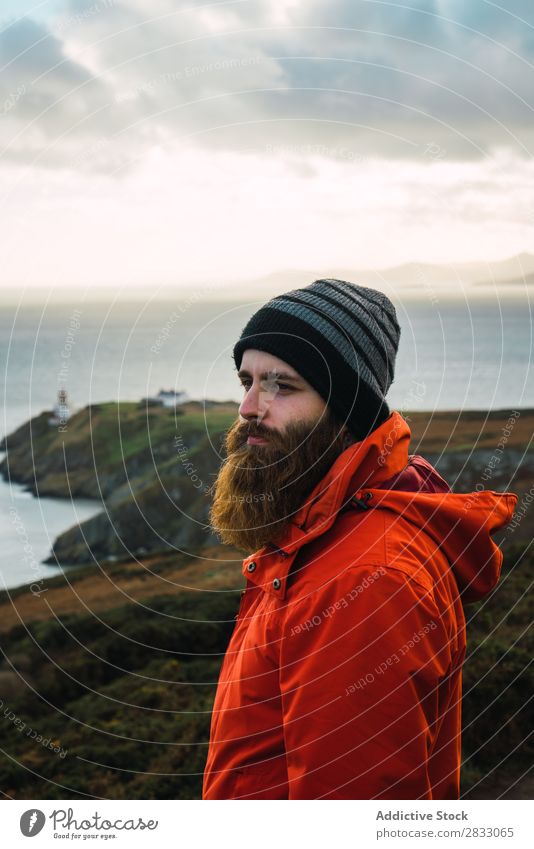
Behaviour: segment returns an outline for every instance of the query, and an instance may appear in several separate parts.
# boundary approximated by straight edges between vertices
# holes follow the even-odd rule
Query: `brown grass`
[[[0,633],[5,633],[17,625],[50,618],[54,614],[61,616],[68,613],[88,614],[109,609],[156,595],[175,595],[187,590],[240,590],[243,584],[242,567],[243,553],[228,548],[214,546],[203,550],[202,554],[188,557],[174,553],[121,564],[115,564],[111,567],[87,567],[87,575],[70,583],[67,569],[65,586],[46,588],[45,581],[40,597],[28,590],[0,603]]]

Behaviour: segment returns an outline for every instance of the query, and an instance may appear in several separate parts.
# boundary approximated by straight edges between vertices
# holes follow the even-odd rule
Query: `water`
[[[75,302],[58,305],[1,306],[0,315],[0,362],[6,364],[1,376],[3,412],[0,431],[7,433],[44,409],[51,409],[59,386],[65,384],[73,409],[95,402],[114,400],[136,400],[167,387],[186,391],[191,398],[240,401],[241,393],[230,351],[249,317],[266,299],[252,300],[248,303],[184,301],[106,304]],[[528,298],[508,295],[497,300],[478,296],[466,301],[442,298],[438,302],[410,297],[395,302],[402,330],[395,379],[388,395],[389,407],[401,410],[486,409],[534,407],[533,352],[533,322]],[[20,537],[8,511],[13,502],[19,510],[36,557],[47,557],[54,537],[73,523],[88,517],[99,505],[50,499],[36,500],[5,483],[0,484],[3,541],[0,572],[8,587],[34,578],[35,568],[27,579],[21,555]],[[52,567],[42,566],[45,576],[53,573]]]
[[[32,591],[37,592],[46,586],[46,578],[60,573],[64,570],[56,564],[51,565],[41,563],[50,553],[55,537],[67,528],[84,520],[98,512],[101,507],[98,502],[87,499],[80,499],[73,502],[66,499],[36,498],[30,493],[24,491],[23,487],[0,481],[0,532],[2,543],[0,566],[0,589],[12,588],[25,583],[32,583]]]
[[[193,398],[240,399],[241,394],[230,352],[250,314],[264,301],[248,303],[182,303],[178,300],[167,303],[144,303],[90,304],[77,303],[48,307],[26,306],[16,314],[16,307],[0,308],[0,362],[7,363],[1,378],[5,410],[0,429],[6,432],[54,403],[58,385],[64,377],[73,407],[106,400],[135,400],[164,388],[184,389]],[[499,302],[474,298],[470,303],[442,300],[437,304],[406,299],[396,304],[402,330],[395,379],[387,398],[391,407],[426,410],[459,408],[480,409],[534,405],[534,383],[532,379],[533,331],[529,305],[524,299],[510,297]],[[71,318],[76,309],[82,312],[74,323]],[[166,323],[169,337],[164,338]]]

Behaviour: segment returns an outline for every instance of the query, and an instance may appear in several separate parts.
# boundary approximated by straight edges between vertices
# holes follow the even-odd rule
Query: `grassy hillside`
[[[463,748],[462,791],[468,798],[493,799],[501,795],[505,798],[532,798],[534,794],[534,778],[532,771],[534,756],[533,719],[534,668],[532,662],[534,655],[534,632],[532,626],[532,589],[534,577],[534,551],[531,545],[513,545],[506,548],[501,580],[487,600],[466,607],[468,649],[463,678]]]
[[[50,411],[44,412],[25,423],[0,443],[0,451],[7,451],[7,456],[0,464],[0,473],[14,481],[26,484],[35,494],[66,497],[79,496],[98,498],[116,496],[118,488],[137,478],[155,477],[158,470],[177,457],[175,437],[181,437],[186,445],[194,446],[201,439],[212,436],[217,444],[217,438],[236,417],[236,404],[213,404],[204,412],[201,402],[191,402],[175,409],[132,402],[109,402],[86,406],[74,414],[63,429],[48,424]]]
[[[48,561],[65,565],[95,563],[107,558],[126,559],[151,553],[215,544],[217,540],[208,527],[209,493],[220,465],[223,434],[236,418],[236,404],[211,404],[206,411],[199,402],[191,402],[175,410],[156,406],[148,407],[142,404],[109,402],[86,407],[74,414],[64,431],[48,425],[49,413],[42,413],[8,436],[1,447],[8,451],[0,466],[0,472],[39,495],[95,498],[104,506],[101,513],[63,533],[55,541]]]
[[[199,794],[209,732],[210,712],[220,663],[232,630],[242,581],[240,555],[226,549],[223,559],[205,552],[200,559],[170,556],[146,563],[108,566],[97,578],[88,566],[51,580],[40,599],[30,595],[26,587],[0,594],[3,661],[0,666],[0,746],[4,753],[0,765],[0,790],[13,798],[196,798]]]

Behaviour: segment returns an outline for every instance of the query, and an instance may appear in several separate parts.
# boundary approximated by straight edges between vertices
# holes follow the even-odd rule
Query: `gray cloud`
[[[108,137],[121,128],[121,123],[116,121],[110,107],[113,102],[113,93],[106,79],[96,79],[91,71],[80,62],[66,56],[61,39],[55,36],[43,25],[25,17],[5,28],[0,35],[0,63],[3,68],[0,85],[0,109],[2,113],[3,142],[8,148],[2,157],[28,163],[36,160],[46,166],[67,166],[79,160],[85,148],[104,136]]]
[[[362,156],[377,154],[395,158],[428,156],[430,150],[451,158],[475,158],[503,145],[529,156],[533,146],[534,68],[534,9],[528,0],[511,0],[505,9],[485,0],[408,0],[404,3],[307,0],[285,7],[267,2],[234,2],[190,8],[189,4],[68,0],[60,17],[50,18],[49,29],[26,18],[0,35],[0,60],[11,63],[3,75],[0,105],[24,90],[4,114],[8,137],[22,133],[11,155],[23,161],[45,144],[51,145],[42,162],[109,171],[127,165],[148,146],[192,136],[196,144],[216,149],[269,151],[314,145],[326,156],[337,156],[340,148]]]

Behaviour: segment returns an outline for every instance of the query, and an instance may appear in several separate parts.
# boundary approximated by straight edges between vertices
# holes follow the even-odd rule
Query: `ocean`
[[[240,400],[241,392],[230,352],[250,315],[265,301],[205,302],[193,297],[165,302],[72,303],[0,307],[0,348],[2,368],[2,435],[10,432],[32,416],[53,407],[59,386],[66,386],[72,410],[90,403],[114,400],[138,400],[163,388],[185,391],[191,399]],[[495,297],[446,298],[408,297],[395,301],[401,332],[395,378],[387,397],[390,407],[399,410],[485,409],[534,407],[533,324],[529,300],[508,294]],[[19,486],[2,481],[0,487],[2,550],[0,557],[0,589],[34,580],[38,562],[48,555],[55,535],[99,510],[99,503],[33,498]],[[60,567],[40,566],[41,573],[48,576],[60,571]],[[24,554],[24,545],[32,546],[33,566]]]

